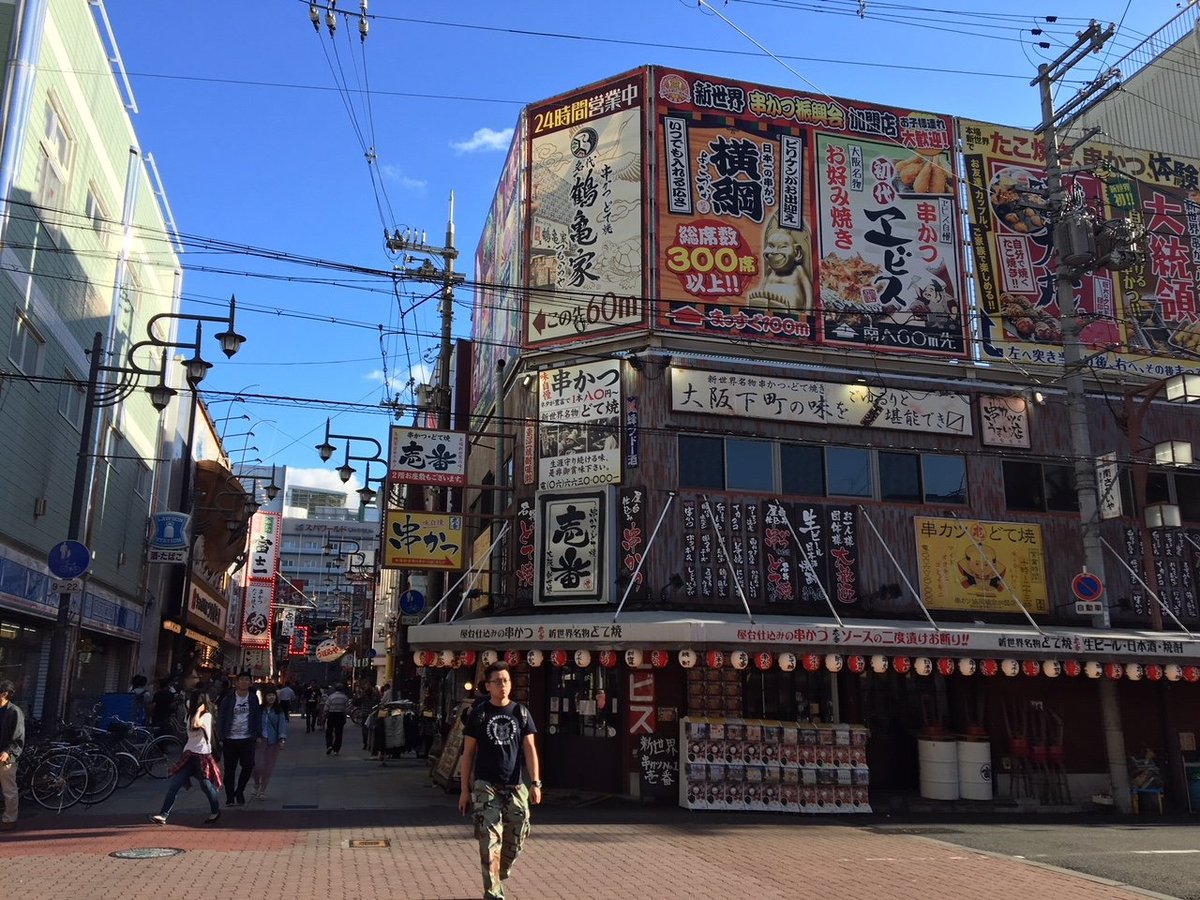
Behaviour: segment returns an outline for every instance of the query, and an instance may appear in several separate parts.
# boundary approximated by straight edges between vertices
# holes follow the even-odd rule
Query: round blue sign
[[[1092,573],[1083,572],[1075,576],[1072,582],[1072,590],[1077,599],[1084,602],[1098,601],[1105,591],[1100,579]]]
[[[53,575],[61,579],[71,579],[79,577],[86,573],[90,567],[91,557],[90,550],[82,542],[71,540],[66,540],[60,542],[50,549],[47,559],[48,567]]]
[[[408,590],[401,594],[399,601],[400,608],[405,615],[413,615],[418,613],[424,609],[425,603],[425,598],[420,592],[413,590]]]

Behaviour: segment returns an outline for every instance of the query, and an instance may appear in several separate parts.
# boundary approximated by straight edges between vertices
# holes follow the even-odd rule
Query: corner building
[[[476,257],[470,399],[460,378],[455,426],[470,438],[469,487],[458,500],[486,587],[457,618],[408,628],[414,665],[476,667],[494,656],[511,660],[541,730],[544,778],[551,787],[660,797],[696,808],[842,812],[904,804],[909,798],[995,800],[1047,807],[1081,805],[1100,792],[1127,809],[1128,756],[1158,758],[1168,806],[1189,808],[1183,769],[1200,726],[1200,475],[1164,465],[1146,448],[1197,433],[1197,411],[1173,399],[1198,366],[1171,338],[1195,324],[1194,313],[1163,298],[1197,286],[1198,199],[1174,168],[1146,165],[1106,183],[1082,174],[1075,181],[1113,219],[1152,209],[1188,254],[1155,243],[1140,268],[1082,274],[1076,301],[1084,315],[1088,428],[1101,495],[1104,579],[1086,577],[1063,372],[1063,326],[1052,288],[1055,268],[1049,219],[1031,198],[1046,175],[1039,140],[1015,128],[649,66],[529,107],[522,112]],[[1163,505],[1179,510],[1179,523],[1148,529],[1145,511]],[[1137,327],[1144,305],[1155,299],[1161,334]]]

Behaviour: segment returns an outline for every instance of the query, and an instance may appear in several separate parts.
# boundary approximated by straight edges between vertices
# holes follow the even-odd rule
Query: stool
[[[1160,815],[1164,812],[1163,789],[1158,787],[1144,787],[1142,788],[1131,788],[1131,796],[1132,810],[1135,815],[1139,815],[1139,800],[1141,795],[1150,795],[1157,798],[1158,811]]]

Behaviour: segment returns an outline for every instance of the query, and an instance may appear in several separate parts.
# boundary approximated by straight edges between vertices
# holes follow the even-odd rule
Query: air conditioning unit
[[[35,498],[34,507],[34,516],[37,517],[44,516],[48,510],[48,502],[46,498],[42,497]]]

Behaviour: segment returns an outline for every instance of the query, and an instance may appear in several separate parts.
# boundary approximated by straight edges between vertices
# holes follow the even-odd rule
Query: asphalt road
[[[1200,827],[1186,820],[1146,824],[1112,819],[1086,824],[1042,823],[1035,820],[1013,824],[916,824],[872,826],[877,833],[914,835],[961,847],[1009,856],[1112,880],[1147,891],[1184,900],[1200,900]]]

